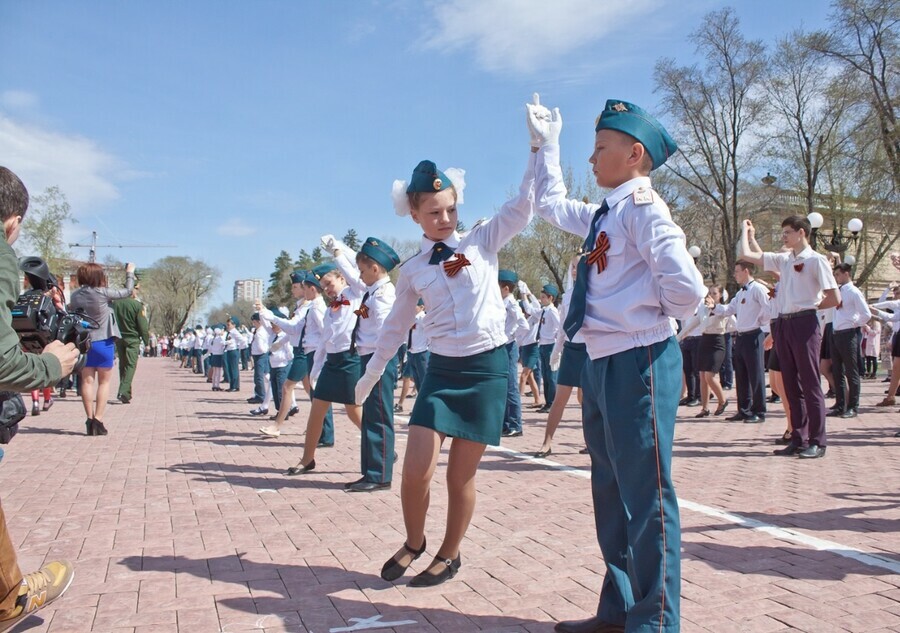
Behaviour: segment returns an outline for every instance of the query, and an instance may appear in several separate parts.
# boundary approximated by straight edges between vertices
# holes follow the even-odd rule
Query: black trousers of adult
[[[836,406],[840,410],[858,409],[859,403],[861,384],[859,368],[859,328],[850,328],[833,332],[831,351],[833,377],[835,382]],[[848,395],[845,401],[845,384],[848,385]]]
[[[700,400],[700,388],[698,364],[700,336],[694,336],[692,337],[686,337],[681,343],[683,371],[687,389],[687,398],[690,400]]]
[[[755,416],[764,417],[766,413],[764,347],[765,334],[759,329],[735,334],[734,339],[733,361],[738,410],[740,415],[746,419]]]

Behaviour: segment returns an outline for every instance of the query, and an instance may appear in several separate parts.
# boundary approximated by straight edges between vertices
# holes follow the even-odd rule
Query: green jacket
[[[123,340],[135,341],[139,339],[143,340],[145,345],[149,345],[149,324],[144,313],[144,307],[142,303],[135,299],[128,298],[114,301],[112,305],[116,320]]]
[[[19,295],[19,277],[16,254],[5,239],[0,239],[0,390],[23,391],[53,386],[62,378],[61,366],[58,359],[51,354],[41,355],[27,353],[22,350],[17,333],[13,329],[11,311]]]

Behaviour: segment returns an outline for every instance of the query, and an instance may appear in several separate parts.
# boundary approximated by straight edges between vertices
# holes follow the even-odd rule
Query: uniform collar
[[[367,291],[370,295],[374,293],[377,289],[381,287],[390,281],[390,277],[386,276],[374,282],[372,285],[366,287]]]
[[[421,252],[430,252],[435,245],[441,242],[454,249],[458,247],[460,239],[460,234],[456,231],[454,231],[451,236],[443,240],[438,241],[434,241],[423,235],[421,242]]]
[[[799,254],[795,255],[794,254],[793,250],[790,251],[791,257],[796,260],[806,259],[814,256],[816,252],[812,249],[811,245],[807,245]]]
[[[642,187],[651,188],[651,179],[645,176],[631,179],[616,188],[608,195],[605,198],[607,205],[612,208],[637,189]]]

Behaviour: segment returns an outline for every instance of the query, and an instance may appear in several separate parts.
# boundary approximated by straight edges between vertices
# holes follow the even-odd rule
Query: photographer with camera
[[[50,386],[71,372],[80,354],[74,345],[55,341],[48,343],[41,354],[24,353],[17,334],[11,325],[11,309],[16,304],[19,293],[17,259],[11,246],[18,237],[28,204],[27,190],[17,176],[5,167],[0,167],[0,221],[3,225],[5,240],[0,240],[0,389],[17,392]],[[23,576],[18,567],[16,555],[8,533],[4,514],[0,506],[0,631],[6,631],[23,618],[60,597],[71,583],[75,573],[71,563],[64,561],[49,562],[39,570]],[[0,414],[0,423],[5,421],[8,405],[21,400],[19,394],[6,394]]]
[[[79,286],[70,296],[70,310],[82,315],[96,326],[90,330],[91,345],[84,367],[81,371],[82,384],[81,391],[82,401],[87,418],[85,423],[87,435],[107,435],[107,430],[102,420],[107,403],[115,358],[115,340],[123,338],[112,306],[113,301],[132,297],[135,283],[135,264],[126,263],[126,286],[120,289],[108,289],[107,276],[102,265],[92,262],[81,265],[76,272]]]

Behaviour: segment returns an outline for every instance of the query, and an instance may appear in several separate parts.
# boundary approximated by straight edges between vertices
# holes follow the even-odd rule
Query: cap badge
[[[624,103],[620,102],[612,106],[612,109],[616,111],[617,112],[626,112],[627,108]]]
[[[442,189],[443,183],[441,179],[439,178],[435,178],[433,182],[433,187],[435,191],[438,191]]]

